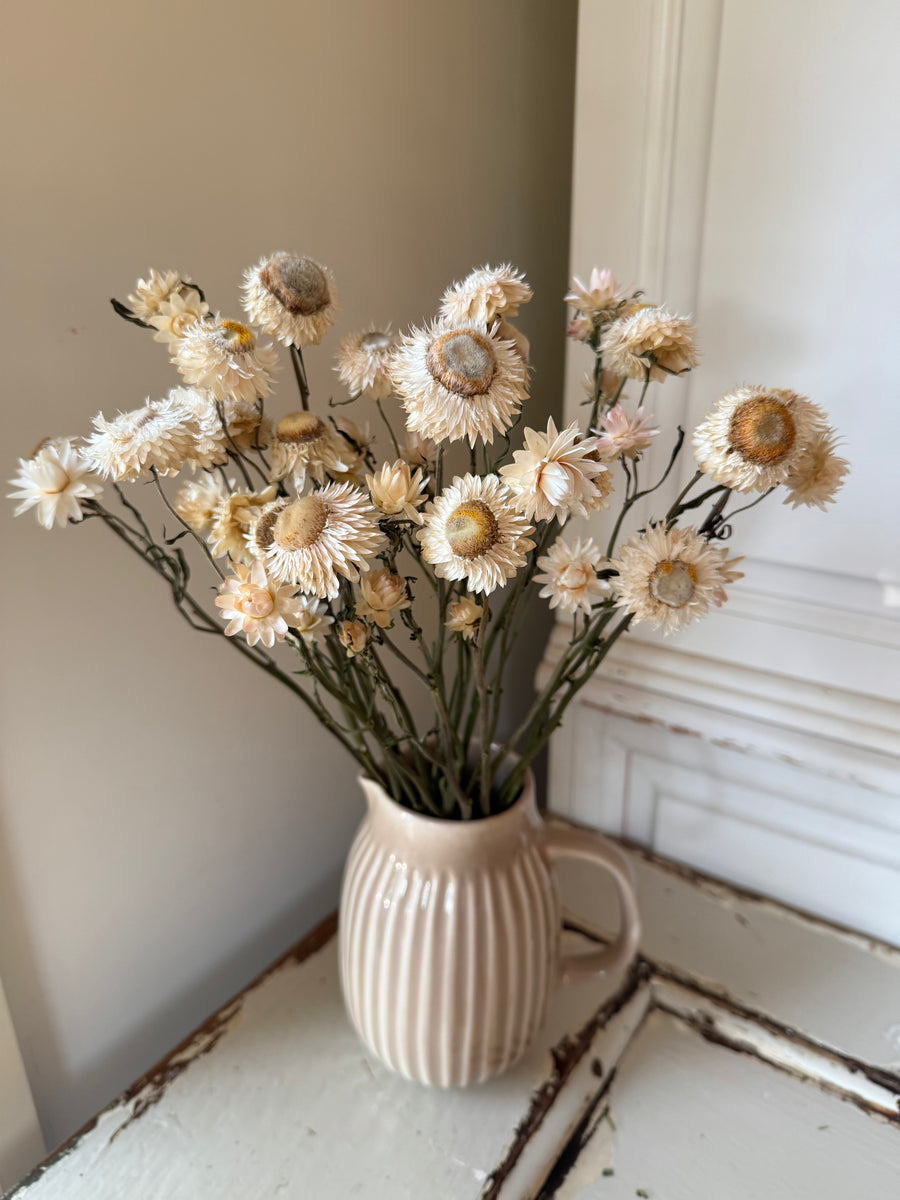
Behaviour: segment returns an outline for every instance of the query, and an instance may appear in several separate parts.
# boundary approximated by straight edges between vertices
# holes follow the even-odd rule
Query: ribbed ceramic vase
[[[551,987],[558,981],[593,976],[622,966],[634,956],[639,938],[638,910],[628,863],[615,845],[590,831],[545,825],[536,807],[533,780],[530,773],[522,796],[507,812],[477,821],[450,821],[420,815],[398,805],[376,782],[361,779],[369,808],[351,849],[345,871],[339,918],[339,951],[342,988],[349,1017],[367,1047],[392,1070],[417,1082],[446,1087],[480,1082],[507,1069],[524,1053],[542,1024]],[[585,954],[560,958],[560,906],[551,863],[560,856],[592,860],[612,874],[619,891],[621,930],[613,945]]]

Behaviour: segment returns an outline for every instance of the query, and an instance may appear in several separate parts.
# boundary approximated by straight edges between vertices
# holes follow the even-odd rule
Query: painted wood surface
[[[900,1177],[900,951],[631,850],[646,926],[641,958],[624,977],[557,991],[545,1029],[521,1066],[495,1082],[465,1090],[433,1090],[399,1080],[367,1055],[348,1025],[339,996],[333,921],[325,925],[222,1011],[12,1193],[16,1200],[189,1200],[353,1195],[498,1200],[585,1196],[712,1197],[820,1200],[894,1194],[887,1183]],[[615,916],[596,879],[573,864],[562,878],[565,906],[591,922],[564,935],[573,944],[602,937]]]
[[[3,988],[0,981],[0,1191],[11,1186],[45,1150],[28,1082],[23,1065]]]

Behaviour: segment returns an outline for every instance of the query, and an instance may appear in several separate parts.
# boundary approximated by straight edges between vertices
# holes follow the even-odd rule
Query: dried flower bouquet
[[[726,587],[741,575],[721,543],[735,515],[782,487],[786,504],[827,506],[848,469],[821,408],[784,388],[740,387],[724,396],[692,436],[698,470],[671,504],[620,545],[620,531],[631,509],[663,487],[685,441],[680,428],[664,471],[647,486],[639,482],[643,453],[660,431],[643,405],[649,385],[697,366],[692,323],[621,289],[608,271],[594,271],[587,286],[576,279],[566,301],[575,312],[567,333],[587,346],[593,358],[584,423],[523,429],[522,444],[509,453],[528,393],[528,342],[511,321],[533,293],[521,274],[507,266],[477,270],[445,292],[436,320],[401,337],[378,325],[342,339],[335,368],[351,399],[311,408],[303,350],[320,343],[338,313],[335,282],[329,269],[306,257],[277,252],[244,273],[243,302],[252,328],[211,312],[201,288],[177,272],[151,273],[115,311],[167,347],[182,382],[164,397],[113,417],[98,414],[87,437],[50,439],[19,464],[16,513],[34,507],[44,528],[97,518],[167,581],[178,611],[195,629],[219,635],[290,690],[396,800],[417,811],[453,819],[490,815],[514,802],[528,766],[560,723],[569,704],[622,634],[639,621],[672,633],[726,600]],[[519,725],[496,751],[504,676],[529,604],[541,599],[572,621],[569,645]],[[287,347],[300,405],[275,421],[266,412],[281,353],[263,334]],[[355,399],[376,409],[386,429],[392,451],[380,462],[367,428],[329,411]],[[196,542],[219,587],[213,607],[192,590],[187,541]],[[562,527],[614,505],[618,510],[606,547]],[[130,483],[150,482],[169,512],[164,529],[154,533]],[[402,442],[395,429],[398,400],[406,423]],[[640,389],[637,402],[626,408],[627,384]],[[115,503],[102,502],[102,481],[110,483]],[[450,461],[467,452],[467,461],[451,476]],[[696,527],[680,524],[688,513],[698,513]]]

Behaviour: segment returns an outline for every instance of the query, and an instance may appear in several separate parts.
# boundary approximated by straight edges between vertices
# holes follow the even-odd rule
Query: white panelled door
[[[580,20],[571,268],[582,277],[596,264],[697,320],[701,367],[686,378],[650,390],[651,408],[664,428],[693,427],[723,393],[740,382],[792,388],[823,404],[844,436],[853,473],[832,510],[789,510],[774,498],[737,521],[730,551],[745,555],[745,576],[724,608],[680,635],[664,640],[639,629],[621,642],[554,743],[552,805],[562,812],[630,835],[662,852],[900,943],[900,476],[895,461],[900,429],[894,326],[897,312],[900,97],[893,49],[900,43],[900,8],[891,0],[874,0],[862,9],[846,0],[639,0],[583,0]],[[590,361],[584,346],[571,345],[567,389],[569,414],[582,417],[580,380]],[[662,437],[649,476],[668,456]],[[681,479],[695,470],[687,451]]]

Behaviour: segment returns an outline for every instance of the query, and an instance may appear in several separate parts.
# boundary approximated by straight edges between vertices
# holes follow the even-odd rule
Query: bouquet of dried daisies
[[[151,273],[115,311],[167,347],[182,382],[164,398],[112,417],[98,414],[87,437],[49,439],[21,463],[14,490],[18,513],[34,507],[44,528],[97,518],[166,580],[179,613],[196,629],[221,635],[295,695],[397,801],[419,812],[454,819],[491,815],[514,802],[529,764],[562,720],[566,708],[619,637],[639,621],[672,633],[726,600],[726,586],[741,576],[721,543],[735,515],[782,486],[791,504],[826,507],[848,470],[821,408],[790,390],[743,386],[722,397],[692,436],[698,470],[673,502],[621,545],[618,537],[629,511],[665,484],[683,448],[680,428],[663,472],[646,487],[638,483],[642,455],[659,431],[643,404],[650,384],[691,370],[697,363],[692,323],[621,289],[609,271],[595,271],[564,298],[575,312],[567,331],[593,354],[586,423],[523,429],[522,443],[509,453],[529,390],[528,342],[511,322],[533,291],[510,266],[480,268],[445,292],[436,320],[401,337],[375,325],[340,342],[336,369],[350,399],[312,409],[303,351],[320,343],[338,313],[335,282],[329,269],[306,257],[277,252],[246,272],[242,299],[251,324],[287,348],[300,401],[277,420],[267,412],[280,351],[245,325],[212,312],[200,287],[177,272]],[[527,606],[538,597],[572,621],[569,645],[519,725],[497,748],[503,679]],[[329,411],[355,399],[377,410],[392,447],[385,462],[376,457],[368,429]],[[616,504],[618,509],[606,547],[562,527]],[[212,606],[192,590],[187,545],[196,542],[219,590]],[[168,514],[156,533],[128,485],[140,480],[156,488]],[[627,409],[625,387],[634,382],[638,401]],[[109,482],[115,503],[103,503],[101,480]],[[396,431],[397,401],[404,416],[403,441]],[[697,514],[695,527],[680,524],[686,513]]]

